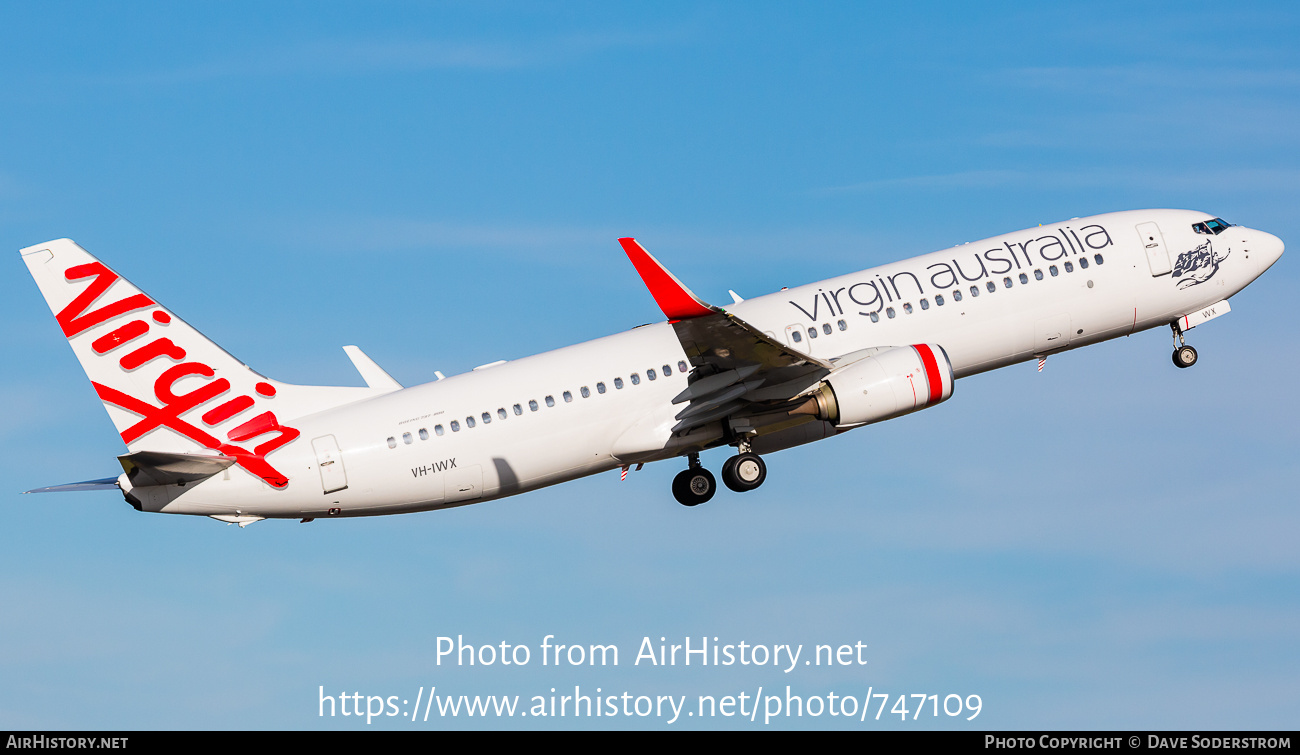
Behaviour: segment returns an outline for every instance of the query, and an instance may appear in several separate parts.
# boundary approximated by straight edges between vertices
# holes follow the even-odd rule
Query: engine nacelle
[[[790,414],[811,414],[840,428],[873,423],[910,413],[942,402],[952,395],[954,383],[953,371],[946,352],[937,344],[918,344],[909,346],[890,348],[844,366],[827,376],[806,402]]]

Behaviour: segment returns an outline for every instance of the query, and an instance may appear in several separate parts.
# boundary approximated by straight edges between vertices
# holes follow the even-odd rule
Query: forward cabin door
[[[1172,272],[1172,267],[1168,251],[1159,228],[1155,222],[1147,222],[1136,226],[1148,260],[1152,276],[1159,276]]]
[[[1071,317],[1069,313],[1064,313],[1040,319],[1036,322],[1035,333],[1034,353],[1039,356],[1068,347],[1071,339]]]
[[[339,446],[333,435],[326,435],[313,439],[312,444],[318,462],[324,495],[348,488],[348,484]]]

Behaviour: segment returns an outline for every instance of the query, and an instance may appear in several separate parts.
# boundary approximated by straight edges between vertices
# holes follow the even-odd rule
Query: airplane
[[[1277,262],[1285,248],[1279,237],[1194,210],[1140,210],[1109,213],[1040,226],[793,288],[719,307],[703,302],[632,237],[619,242],[666,319],[606,337],[515,360],[497,362],[406,389],[355,346],[344,346],[366,387],[305,386],[279,382],[252,370],[68,238],[28,247],[20,253],[126,446],[121,475],[27,492],[116,489],[138,511],[199,515],[242,526],[265,519],[341,518],[438,510],[510,496],[598,473],[685,456],[686,468],[673,478],[672,495],[684,506],[710,501],[718,481],[700,462],[701,451],[728,445],[737,450],[721,467],[722,482],[733,492],[753,491],[766,481],[765,455],[934,406],[951,398],[957,379],[1049,355],[1157,327],[1172,328],[1174,365],[1186,369],[1198,361],[1185,333],[1230,311],[1228,300]]]

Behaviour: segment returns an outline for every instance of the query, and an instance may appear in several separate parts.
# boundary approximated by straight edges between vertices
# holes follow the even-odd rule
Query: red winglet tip
[[[700,300],[691,292],[632,237],[619,238],[620,243],[658,305],[670,321],[693,318],[712,314],[714,310]]]

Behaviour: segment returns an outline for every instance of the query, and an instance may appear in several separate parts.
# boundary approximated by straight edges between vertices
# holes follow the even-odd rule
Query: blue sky
[[[359,384],[340,346],[355,342],[406,385],[600,336],[661,318],[614,239],[634,234],[706,300],[753,295],[1061,218],[1143,207],[1199,208],[1298,243],[1300,190],[1300,15],[1291,4],[729,3],[221,3],[166,4],[10,3],[0,13],[0,233],[13,252],[2,286],[0,466],[9,492],[0,492],[0,726],[7,728],[365,728],[354,719],[318,717],[318,692],[411,697],[422,684],[450,694],[548,694],[551,687],[691,695],[768,691],[981,695],[980,718],[858,723],[804,716],[773,726],[875,728],[1293,728],[1300,695],[1300,562],[1292,307],[1295,250],[1233,301],[1233,314],[1191,332],[1202,361],[1186,372],[1171,366],[1168,333],[1155,331],[1053,357],[1042,375],[1026,364],[960,381],[953,400],[932,410],[771,457],[764,488],[687,511],[670,499],[671,462],[442,513],[334,522],[262,522],[243,531],[200,518],[137,514],[112,494],[18,496],[33,487],[113,474],[122,446],[15,251],[63,235],[75,239],[260,372],[294,383]],[[842,669],[670,668],[630,665],[641,637],[690,637],[766,643],[868,643],[868,666]],[[548,633],[570,643],[617,643],[624,656],[617,669],[461,668],[436,665],[437,636],[537,645]],[[658,719],[459,721],[455,726],[659,726]],[[759,727],[720,719],[671,726]]]

